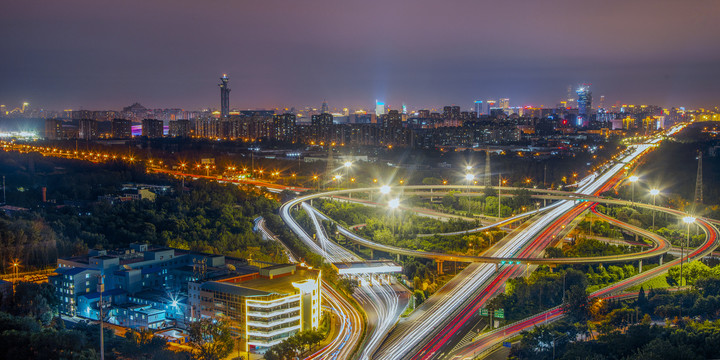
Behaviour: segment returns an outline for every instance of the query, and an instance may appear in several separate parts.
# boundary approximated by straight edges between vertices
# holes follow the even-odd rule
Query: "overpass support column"
[[[370,250],[370,257],[372,261],[374,258],[374,252],[372,248],[368,249]]]
[[[495,262],[495,272],[498,272],[499,270],[499,263],[497,262]]]
[[[660,255],[659,260],[659,265],[662,266],[664,256],[662,255]]]
[[[396,259],[397,263],[400,263],[401,260],[400,255],[399,253],[395,255],[397,255],[397,261]]]
[[[638,273],[642,273],[643,260],[641,259],[639,260]]]
[[[437,271],[438,275],[442,275],[443,273],[443,260],[436,260],[437,267]]]

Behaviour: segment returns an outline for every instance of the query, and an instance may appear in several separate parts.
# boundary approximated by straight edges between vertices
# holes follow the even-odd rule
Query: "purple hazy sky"
[[[261,108],[318,105],[326,98],[331,107],[371,107],[376,98],[397,107],[404,102],[411,108],[457,104],[468,108],[474,99],[511,98],[511,105],[554,105],[566,94],[568,84],[591,83],[596,100],[605,94],[606,104],[623,103],[699,106],[719,105],[720,93],[720,0],[571,0],[517,0],[495,1],[467,0],[304,0],[122,0],[20,0],[5,3],[0,10],[0,103],[15,107],[24,100],[49,109],[117,109],[137,101],[148,107],[178,107],[189,109],[219,106],[218,76],[226,72],[230,77],[232,108]]]

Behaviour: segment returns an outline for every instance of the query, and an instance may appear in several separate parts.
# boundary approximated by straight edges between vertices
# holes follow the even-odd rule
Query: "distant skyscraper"
[[[592,113],[592,95],[589,84],[584,84],[578,88],[577,92],[578,100],[577,98],[578,108],[578,126],[586,126],[590,120],[590,116]]]
[[[600,96],[599,107],[600,109],[604,109],[605,96],[603,95]]]
[[[387,113],[387,109],[385,104],[376,100],[376,105],[375,110],[376,116],[381,116],[386,114]]]
[[[327,102],[324,100],[321,107],[321,114],[328,113],[329,113],[329,108]]]
[[[226,74],[222,74],[224,75],[220,78],[221,82],[219,85],[221,93],[221,118],[225,118],[229,117],[229,98],[230,88],[228,87],[228,83],[229,79]]]
[[[407,112],[407,108],[406,104],[403,103],[402,106],[402,114],[405,114],[406,116]]]
[[[504,98],[499,100],[498,107],[504,109],[509,109],[510,107],[509,98]]]
[[[476,116],[479,118],[482,113],[483,113],[483,101],[479,100],[474,101]]]
[[[491,109],[496,107],[496,101],[492,100],[487,100],[486,103],[486,110],[487,108],[486,114],[490,114],[491,113]]]

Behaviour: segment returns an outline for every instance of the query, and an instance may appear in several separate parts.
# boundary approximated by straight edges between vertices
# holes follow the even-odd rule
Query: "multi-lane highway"
[[[396,322],[407,304],[408,297],[403,288],[396,284],[392,278],[368,274],[356,276],[361,283],[354,295],[358,301],[364,308],[368,315],[368,335],[366,341],[362,344],[358,359],[368,359]],[[292,217],[290,213],[291,204],[286,203],[281,207],[280,214],[291,229],[311,250],[321,255],[328,261],[332,263],[353,263],[362,262],[363,259],[332,241],[328,237],[316,211],[306,203],[300,203],[312,223],[315,233],[315,239],[308,235],[305,231]]]
[[[518,271],[521,266],[515,265],[507,265],[497,273],[493,265],[484,265],[479,267],[465,279],[464,283],[458,286],[444,297],[443,301],[438,301],[433,308],[427,310],[413,326],[406,326],[402,334],[394,334],[381,348],[378,356],[384,359],[423,358],[431,358],[436,356],[468,321],[476,310],[501,288],[505,281]],[[570,220],[575,217],[566,215],[575,209],[578,215],[585,210],[579,211],[573,201],[562,201],[558,205],[537,219],[522,232],[505,243],[490,255],[497,257],[524,257],[541,252],[550,241],[548,229],[552,229],[553,223]],[[593,194],[604,188],[606,184],[623,172],[625,165],[633,161],[653,146],[657,139],[649,143],[633,146],[630,152],[601,174],[592,174],[577,191],[579,194],[588,195]],[[586,207],[588,205],[582,204],[578,208]]]
[[[554,321],[564,316],[564,311],[560,306],[514,323],[485,334],[478,340],[460,348],[444,357],[448,359],[473,359],[494,350],[504,340],[514,337],[521,332],[532,328],[540,324]],[[697,223],[706,234],[705,242],[698,247],[689,251],[683,258],[679,258],[599,290],[588,295],[592,298],[597,297],[607,298],[614,297],[623,290],[641,283],[653,277],[661,275],[671,267],[676,266],[682,261],[688,262],[709,255],[720,243],[720,238],[717,228],[704,219],[698,219]],[[665,208],[661,210],[674,215],[683,216],[682,212]],[[618,220],[605,218],[617,224]]]

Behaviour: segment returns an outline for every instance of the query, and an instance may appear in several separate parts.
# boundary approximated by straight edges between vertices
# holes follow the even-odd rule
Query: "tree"
[[[564,308],[569,316],[577,321],[582,321],[588,318],[589,314],[588,298],[585,287],[578,285],[573,285],[566,293],[566,302]]]
[[[189,324],[189,344],[193,349],[193,358],[199,360],[219,360],[228,356],[232,351],[234,344],[234,340],[231,335],[229,325],[226,320],[216,321],[212,319],[201,319]]]
[[[138,331],[130,330],[126,332],[125,337],[127,339],[125,353],[129,354],[133,354],[134,357],[140,359],[147,359],[156,358],[156,356],[166,348],[167,342],[162,338],[154,336],[153,332],[147,329],[142,329]]]

